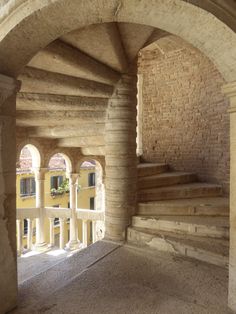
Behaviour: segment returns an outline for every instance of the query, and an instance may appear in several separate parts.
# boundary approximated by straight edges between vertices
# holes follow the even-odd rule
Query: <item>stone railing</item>
[[[16,221],[17,227],[17,251],[19,256],[26,250],[30,250],[34,249],[33,241],[35,233],[37,233],[37,228],[32,228],[35,224],[37,227],[37,220],[39,220],[40,214],[39,208],[18,208]],[[77,228],[77,235],[78,233],[78,220],[82,220],[82,239],[83,247],[86,247],[88,243],[88,222],[92,222],[92,233],[93,237],[92,241],[93,243],[102,238],[104,229],[104,211],[98,210],[94,210],[84,209],[76,208]],[[69,221],[72,217],[72,210],[69,208],[64,208],[44,207],[44,220],[49,219],[49,231],[47,227],[44,232],[49,233],[49,242],[46,247],[52,247],[55,245],[55,224],[54,223],[56,217],[59,221],[59,224],[56,226],[59,227],[59,246],[61,249],[65,249],[65,223]],[[24,237],[27,238],[27,243],[25,248],[23,243]],[[23,227],[24,221],[27,220],[27,228]]]

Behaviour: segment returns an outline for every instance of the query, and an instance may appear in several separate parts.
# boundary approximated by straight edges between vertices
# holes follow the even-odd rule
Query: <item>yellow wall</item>
[[[90,197],[95,197],[95,187],[88,187],[88,177],[89,173],[95,172],[95,166],[90,168],[82,168],[78,179],[78,183],[79,189],[77,199],[77,207],[79,208],[90,209]],[[50,180],[51,176],[58,176],[62,175],[66,179],[65,171],[55,171],[49,170],[45,175],[45,207],[52,207],[56,205],[60,207],[68,208],[69,198],[69,193],[65,193],[62,195],[51,196],[50,190],[51,186],[50,187],[51,182]],[[17,202],[17,208],[34,208],[36,205],[35,200],[35,196],[20,197],[20,181],[22,178],[33,177],[33,173],[18,173],[16,180]],[[49,242],[49,221],[47,218],[45,221],[45,239],[48,244]],[[80,241],[82,241],[82,221],[78,219],[78,236]],[[69,223],[66,223],[65,232],[65,242],[68,242],[69,228]],[[88,223],[88,243],[91,243],[90,238],[90,223]],[[59,227],[55,227],[55,236],[58,237],[60,232]],[[26,236],[23,240],[23,245],[26,246]],[[33,243],[35,240],[33,238]]]

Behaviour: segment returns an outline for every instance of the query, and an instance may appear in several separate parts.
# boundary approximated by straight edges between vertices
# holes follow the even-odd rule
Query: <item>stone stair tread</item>
[[[167,172],[168,170],[168,165],[163,163],[142,163],[137,165],[138,177],[146,177],[160,173]]]
[[[138,186],[139,190],[155,188],[163,187],[168,186],[172,186],[180,184],[185,184],[190,183],[197,182],[197,178],[196,174],[192,173],[184,172],[175,172],[165,171],[161,173],[155,173],[148,175],[143,176],[139,176],[138,181]]]
[[[137,180],[142,181],[144,181],[152,179],[160,178],[171,177],[180,176],[191,175],[195,175],[195,173],[184,172],[180,172],[175,171],[171,172],[166,172],[158,174],[148,176],[144,177],[141,177]]]
[[[178,199],[164,200],[151,201],[143,202],[139,202],[137,212],[138,215],[151,216],[155,215],[159,216],[162,215],[166,216],[171,215],[177,216],[181,215],[188,216],[221,216],[229,217],[229,199],[226,197],[199,197],[197,198]]]
[[[149,168],[161,166],[168,166],[164,163],[141,163],[137,165],[138,169]]]
[[[154,237],[161,238],[167,240],[167,242],[178,243],[182,244],[184,246],[188,246],[193,248],[211,252],[212,253],[217,254],[228,257],[229,253],[229,241],[224,239],[220,239],[201,237],[197,237],[190,235],[183,235],[169,232],[165,231],[155,231],[147,230],[143,228],[131,227],[129,227],[130,230],[134,230],[142,234],[146,234]]]
[[[150,220],[167,221],[172,222],[189,224],[194,225],[200,225],[207,226],[212,227],[210,226],[221,227],[229,227],[229,221],[228,217],[220,217],[194,216],[145,216],[141,215],[143,216],[132,216],[137,219],[138,218],[144,220]]]
[[[221,188],[221,186],[220,185],[208,183],[196,182],[197,183],[180,184],[172,186],[164,187],[152,188],[148,189],[144,189],[141,191],[140,192],[141,194],[150,193],[160,192],[165,191],[177,190],[190,189],[188,190],[199,188]]]
[[[151,201],[143,202],[139,202],[139,205],[153,206],[157,206],[180,207],[186,206],[191,207],[225,207],[229,208],[229,199],[226,197],[204,197],[200,198],[196,198],[167,200]]]

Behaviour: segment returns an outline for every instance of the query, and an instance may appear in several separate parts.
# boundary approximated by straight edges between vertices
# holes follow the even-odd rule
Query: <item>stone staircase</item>
[[[170,252],[225,267],[228,267],[229,237],[229,206],[228,199],[222,196],[222,189],[220,185],[198,182],[196,174],[184,172],[173,172],[168,169],[168,165],[162,164],[147,164],[143,163],[138,165],[138,205],[137,214],[132,217],[132,222],[127,235],[128,244],[150,249]]]

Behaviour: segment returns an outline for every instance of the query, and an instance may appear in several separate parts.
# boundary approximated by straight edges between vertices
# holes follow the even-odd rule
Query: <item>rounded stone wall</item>
[[[142,76],[142,109],[143,113],[142,124],[143,159],[147,161],[169,163],[175,170],[180,170],[196,172],[202,181],[221,183],[227,194],[229,183],[229,125],[228,102],[220,90],[225,81],[212,62],[199,51],[192,46],[176,36],[170,36],[161,39],[142,51],[139,57],[139,72]]]

